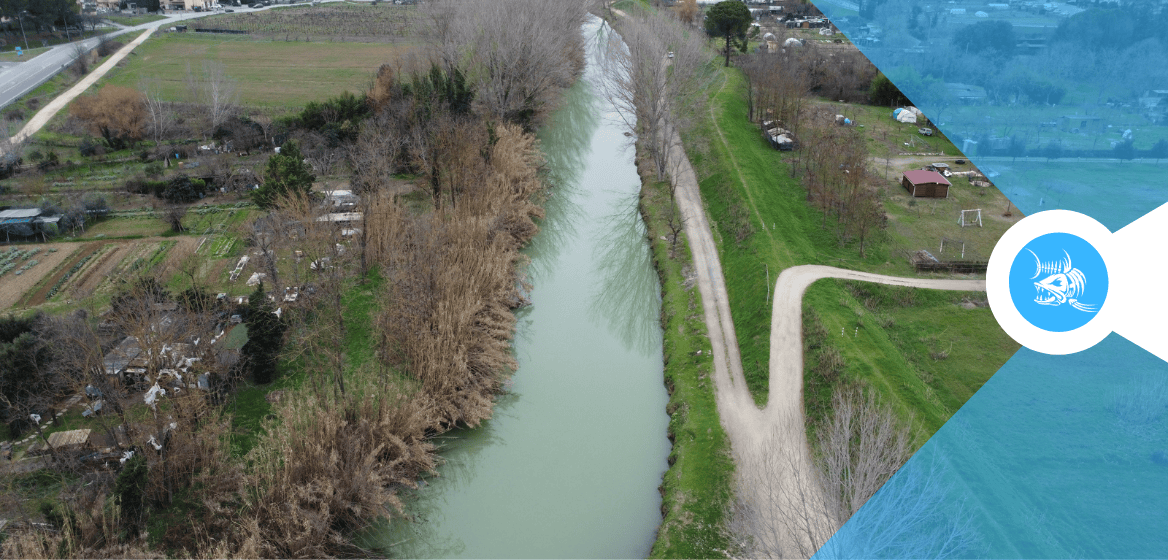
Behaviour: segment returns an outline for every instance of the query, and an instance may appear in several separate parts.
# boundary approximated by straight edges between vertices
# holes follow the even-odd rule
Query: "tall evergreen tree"
[[[724,0],[714,5],[708,12],[706,22],[706,31],[712,37],[725,37],[725,66],[729,67],[729,57],[732,44],[741,44],[745,53],[746,34],[749,29],[752,18],[749,10],[741,0]]]
[[[283,343],[283,335],[287,325],[274,312],[273,305],[268,299],[261,282],[249,298],[245,321],[248,331],[248,341],[241,350],[248,370],[257,383],[269,383],[274,379],[277,373],[278,356]]]
[[[280,153],[272,155],[268,160],[264,175],[265,183],[252,194],[256,204],[263,208],[269,208],[273,206],[278,198],[287,194],[300,193],[307,194],[316,178],[312,173],[311,166],[304,161],[304,157],[295,141],[289,140],[280,148]]]

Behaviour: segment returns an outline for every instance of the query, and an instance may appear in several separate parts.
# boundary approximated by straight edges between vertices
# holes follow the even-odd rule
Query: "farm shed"
[[[59,216],[49,216],[39,209],[33,208],[31,209],[9,209],[0,211],[0,229],[3,233],[7,242],[13,236],[23,238],[41,235],[56,234]]]
[[[128,336],[104,357],[103,362],[104,370],[107,375],[120,375],[129,368],[134,367],[141,367],[145,364],[135,363],[143,355],[143,351],[140,346],[136,337]]]
[[[912,170],[904,172],[902,179],[902,185],[913,197],[947,198],[949,188],[952,184],[942,175],[934,171],[922,170]]]

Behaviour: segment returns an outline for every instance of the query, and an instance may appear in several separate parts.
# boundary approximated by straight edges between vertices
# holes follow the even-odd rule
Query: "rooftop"
[[[937,172],[925,170],[912,170],[904,172],[904,177],[914,184],[935,183],[947,185],[951,184],[944,176]]]

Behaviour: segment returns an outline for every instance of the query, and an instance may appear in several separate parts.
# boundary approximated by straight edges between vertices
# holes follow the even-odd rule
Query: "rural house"
[[[904,172],[902,179],[902,185],[913,197],[947,198],[949,188],[952,184],[942,175],[934,171],[924,170],[912,170]]]

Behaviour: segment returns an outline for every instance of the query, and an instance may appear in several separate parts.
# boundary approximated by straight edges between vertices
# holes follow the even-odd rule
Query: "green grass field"
[[[903,265],[904,274],[912,274],[904,253],[923,249],[940,258],[988,261],[994,246],[1007,229],[1023,217],[1021,212],[1014,208],[1000,191],[992,187],[975,187],[964,177],[950,177],[952,185],[947,199],[915,199],[900,185],[890,182],[886,185],[885,209],[890,219],[887,233],[889,238],[890,258],[896,265]],[[962,210],[981,209],[981,226],[962,226],[957,223]],[[964,241],[964,255],[960,243],[948,243],[942,256],[940,251],[942,239]],[[973,219],[974,213],[966,213],[966,219]],[[1011,216],[1003,216],[1009,208]]]
[[[822,280],[809,287],[804,299],[804,337],[813,338],[818,348],[805,348],[804,401],[810,427],[823,420],[829,411],[832,389],[841,383],[860,382],[877,389],[906,418],[911,417],[921,446],[1019,347],[1000,331],[989,309],[973,302],[985,302],[985,294],[898,288],[860,282]],[[817,367],[827,351],[842,357],[842,366],[833,375]]]
[[[870,248],[862,259],[855,244],[841,245],[834,233],[821,227],[822,215],[807,203],[805,189],[789,173],[788,155],[772,150],[762,139],[755,124],[748,122],[741,75],[736,69],[725,70],[725,83],[714,88],[710,106],[719,126],[707,119],[687,140],[687,151],[694,164],[715,232],[747,382],[758,404],[765,403],[767,396],[771,308],[768,304],[768,272],[771,284],[784,268],[801,264],[822,264],[896,275],[912,275],[907,260],[895,253],[897,231],[894,226],[887,240]],[[830,385],[859,379],[876,388],[904,414],[912,414],[926,435],[930,435],[967,397],[999,368],[1017,347],[996,325],[988,308],[959,309],[953,301],[954,294],[920,292],[913,307],[879,309],[880,321],[864,307],[864,301],[840,284],[818,283],[809,293],[807,300],[829,333],[837,336],[842,327],[851,342],[838,345],[845,363],[839,378],[825,380]],[[813,428],[816,408],[823,406],[822,382],[811,375],[814,360],[808,360],[805,376],[805,405],[813,414],[809,429]],[[944,367],[934,367],[928,354],[953,347]],[[732,233],[744,219],[755,232],[738,243]],[[910,224],[910,231],[929,231],[950,218],[942,215],[929,224]],[[898,202],[895,195],[885,202],[895,222]],[[932,384],[922,381],[921,370],[932,374]],[[917,333],[931,327],[931,339]],[[960,233],[953,215],[952,228]],[[909,211],[906,197],[902,214]]]
[[[86,229],[85,233],[78,237],[84,239],[121,238],[128,237],[145,237],[161,235],[167,231],[169,227],[159,218],[149,215],[141,215],[129,217],[115,217],[103,220]]]
[[[197,76],[202,72],[202,61],[222,62],[226,74],[239,83],[239,98],[243,105],[264,108],[293,108],[334,96],[343,91],[360,92],[366,88],[380,65],[394,61],[407,47],[386,44],[255,41],[244,38],[172,33],[154,36],[138,48],[128,64],[107,76],[106,83],[136,88],[143,78],[157,79],[165,97],[176,102],[188,98],[187,82],[188,68]]]

